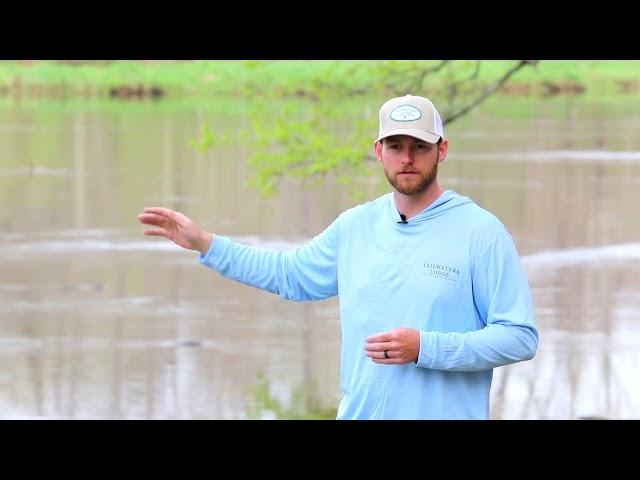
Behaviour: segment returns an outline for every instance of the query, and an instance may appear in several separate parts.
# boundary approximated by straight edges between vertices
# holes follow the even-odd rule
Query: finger
[[[143,232],[145,235],[154,236],[163,236],[168,238],[166,230],[162,229],[148,229]]]
[[[373,349],[365,349],[366,355],[372,358],[383,359],[387,359],[393,356],[391,348],[388,344],[386,346]],[[385,352],[388,354],[385,356]]]
[[[158,226],[164,224],[167,220],[166,218],[156,214],[142,213],[144,214],[139,214],[137,218],[140,223],[146,224],[150,224]]]
[[[388,359],[384,357],[384,353],[382,352],[377,352],[369,355],[368,355],[371,359],[374,362],[380,364],[392,364],[397,363],[396,359],[390,357]]]
[[[145,213],[150,213],[160,215],[166,218],[174,219],[174,214],[175,212],[173,210],[162,207],[147,207],[142,211]]]
[[[397,362],[393,360],[391,360],[374,358],[372,359],[374,363],[389,365],[392,364],[396,364]]]
[[[375,343],[369,343],[365,345],[365,349],[366,351],[377,352],[382,352],[385,350],[389,350],[391,347],[390,342],[377,342]]]
[[[388,332],[384,332],[382,333],[374,334],[374,335],[367,337],[367,343],[382,342],[392,341],[391,340],[392,338],[390,333]]]
[[[379,350],[371,351],[367,351],[366,354],[369,358],[371,358],[373,362],[381,364],[398,364],[399,358],[394,358],[394,354],[388,347],[384,350],[378,351]],[[385,357],[385,351],[386,350],[387,354]]]
[[[376,359],[384,359],[384,351],[369,351],[365,354],[369,357],[375,360]]]

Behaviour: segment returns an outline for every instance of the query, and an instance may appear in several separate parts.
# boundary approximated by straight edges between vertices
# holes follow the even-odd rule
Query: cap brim
[[[377,143],[380,140],[391,136],[400,135],[406,135],[425,141],[425,142],[435,144],[440,140],[441,136],[436,134],[431,133],[416,129],[394,129],[386,132],[379,136],[376,140]]]

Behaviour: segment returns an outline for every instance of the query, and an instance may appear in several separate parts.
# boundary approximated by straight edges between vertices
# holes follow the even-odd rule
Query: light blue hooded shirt
[[[238,244],[227,237],[216,235],[209,251],[198,260],[228,278],[298,301],[323,299],[339,294],[342,336],[340,385],[343,395],[337,414],[337,419],[488,419],[492,368],[533,358],[537,348],[538,335],[530,289],[511,236],[497,218],[468,198],[448,190],[421,213],[402,224],[391,193],[345,211],[325,230],[304,246],[288,252],[275,251]],[[366,337],[388,331],[398,327],[410,327],[421,331],[418,361],[400,365],[377,364],[365,354]]]

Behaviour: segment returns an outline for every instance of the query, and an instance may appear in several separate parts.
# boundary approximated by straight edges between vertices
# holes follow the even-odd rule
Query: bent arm
[[[305,245],[297,249],[286,252],[271,250],[239,244],[227,237],[216,235],[208,251],[199,257],[199,263],[215,270],[227,278],[277,294],[286,299],[299,301],[324,299],[337,294],[338,223],[337,219],[328,228]]]
[[[484,327],[477,330],[468,332],[451,332],[447,333],[426,331],[420,332],[420,349],[417,365],[429,369],[464,371],[476,371],[489,369],[533,358],[537,349],[538,341],[538,333],[536,328],[534,307],[528,283],[515,247],[509,235],[505,231],[484,253],[472,272],[473,294],[477,314]]]

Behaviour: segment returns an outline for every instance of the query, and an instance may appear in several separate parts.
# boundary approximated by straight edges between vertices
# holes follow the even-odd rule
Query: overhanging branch
[[[538,60],[522,60],[509,70],[498,80],[494,84],[488,88],[475,100],[463,108],[453,114],[443,121],[444,124],[449,124],[465,114],[487,99],[506,83],[512,75],[513,76],[520,69],[528,65],[533,65],[537,64]]]

